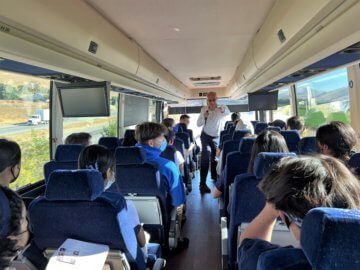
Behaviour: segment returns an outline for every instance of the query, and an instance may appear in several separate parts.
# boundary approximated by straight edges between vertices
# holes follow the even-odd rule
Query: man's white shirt
[[[210,110],[207,105],[201,109],[200,114],[197,121],[197,126],[199,127],[204,126],[203,131],[208,135],[214,137],[218,137],[220,134],[221,129],[223,128],[224,122],[225,117],[230,114],[230,111],[227,106],[224,106],[218,107],[214,110]],[[208,115],[206,122],[205,119],[204,114],[207,110],[209,113],[209,117]],[[222,114],[221,110],[221,107],[225,110]]]

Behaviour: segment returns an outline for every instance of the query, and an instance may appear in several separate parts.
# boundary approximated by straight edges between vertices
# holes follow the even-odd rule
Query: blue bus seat
[[[51,174],[49,181],[46,187],[45,195],[34,200],[29,207],[29,216],[34,235],[34,244],[41,250],[50,249],[57,249],[66,239],[71,238],[84,241],[108,245],[110,249],[119,251],[126,254],[126,258],[134,269],[145,269],[145,264],[142,252],[138,246],[136,236],[133,229],[128,226],[126,218],[122,219],[119,225],[117,217],[123,215],[126,204],[124,197],[119,194],[114,193],[104,192],[104,181],[102,176],[98,171],[92,170],[80,170],[76,171],[57,171]]]
[[[99,145],[103,145],[104,146],[114,153],[117,147],[122,146],[122,140],[116,137],[101,137],[98,142]]]
[[[338,270],[353,269],[360,269],[360,264],[358,246],[358,239],[357,237],[360,233],[360,210],[350,210],[331,208],[316,208],[311,210],[305,217],[302,224],[300,244],[305,254],[313,269],[334,269]]]
[[[167,145],[166,149],[161,153],[161,157],[165,158],[174,162],[175,163],[176,150],[175,146],[169,145]]]
[[[284,248],[275,248],[271,250],[265,252],[260,255],[258,259],[257,270],[312,270],[311,266],[308,261],[302,249],[298,248],[290,247],[286,247]]]
[[[299,153],[299,145],[300,139],[301,139],[298,131],[296,130],[283,130],[285,131],[280,131],[280,134],[284,137],[287,144],[288,148],[290,152]]]
[[[263,177],[267,174],[271,167],[284,157],[292,157],[297,156],[293,153],[280,153],[264,152],[258,154],[255,161],[253,173],[247,173],[236,176],[232,192],[230,210],[230,216],[228,236],[228,261],[231,269],[235,269],[236,263],[238,228],[243,222],[251,222],[263,208],[265,204],[265,199],[263,193],[259,190],[257,186]]]
[[[353,169],[353,170],[356,175],[360,176],[360,153],[356,153],[354,154],[353,154],[348,162],[349,167]]]
[[[74,170],[78,168],[78,158],[80,154],[80,152],[84,149],[84,145],[75,144],[73,145],[70,144],[66,145],[59,145],[56,149],[55,156],[55,160],[50,161],[44,164],[44,166],[43,171],[44,169],[45,185],[48,181],[50,175],[53,171],[62,169],[63,170]]]
[[[300,142],[299,143],[299,153],[303,155],[316,153],[317,151],[316,141],[316,137],[312,136],[311,137],[307,137],[301,138]]]
[[[258,135],[264,131],[268,126],[268,124],[263,122],[257,122],[255,125],[254,129],[254,133]]]
[[[172,208],[166,194],[165,185],[156,164],[146,162],[146,158],[145,151],[139,147],[118,147],[116,151],[116,185],[118,192],[122,193],[128,199],[133,201],[138,211],[141,222],[144,223],[144,229],[150,233],[154,242],[158,242],[167,247],[167,240],[176,245],[177,243],[174,237],[178,238],[179,234],[172,231],[180,228],[170,228],[172,222],[174,217],[174,210],[176,218],[176,210]],[[110,189],[114,190],[113,185]],[[174,246],[170,246],[172,249]]]

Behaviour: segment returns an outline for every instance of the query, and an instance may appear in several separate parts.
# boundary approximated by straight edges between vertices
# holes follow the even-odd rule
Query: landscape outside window
[[[274,111],[273,112],[273,120],[280,119],[286,122],[287,120],[291,115],[290,95],[290,87],[286,87],[278,90],[278,109]]]
[[[350,109],[349,92],[347,72],[346,68],[342,68],[301,82],[295,85],[298,105],[298,114],[305,119],[304,120],[306,129],[303,135],[310,136],[315,135],[317,128],[326,123],[337,120],[347,123],[350,123]]]
[[[0,71],[0,137],[15,141],[21,146],[22,156],[21,172],[17,181],[11,184],[12,188],[16,189],[25,185],[30,184],[43,179],[43,164],[49,160],[49,106],[50,82],[49,80]]]

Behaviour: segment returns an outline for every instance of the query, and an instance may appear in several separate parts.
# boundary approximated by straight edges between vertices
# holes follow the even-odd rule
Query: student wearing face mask
[[[80,154],[78,162],[78,169],[89,169],[98,170],[102,175],[104,179],[104,186],[105,192],[112,192],[107,190],[114,184],[115,180],[115,163],[116,165],[114,154],[110,150],[103,146],[99,145],[91,145],[84,148]],[[140,223],[138,214],[136,209],[134,205],[131,201],[126,201],[127,207],[128,220],[131,221],[133,227],[139,244],[143,251],[146,258],[147,250],[146,246],[150,238],[148,234],[144,230]]]
[[[177,212],[180,217],[178,218],[182,219],[184,209],[185,197],[185,190],[179,169],[175,163],[167,159],[161,157],[160,154],[166,149],[167,143],[165,136],[169,130],[164,125],[151,122],[144,122],[136,127],[135,136],[138,143],[136,146],[144,149],[147,161],[157,164],[159,166],[159,170],[164,180],[165,186],[167,190],[167,194],[170,196],[170,200],[173,207],[177,208]],[[178,244],[177,248],[179,251],[188,247],[189,241],[187,238],[183,238]]]
[[[18,177],[20,173],[21,163],[21,151],[19,145],[15,142],[4,139],[0,139],[0,185],[8,187],[10,183],[15,182]]]

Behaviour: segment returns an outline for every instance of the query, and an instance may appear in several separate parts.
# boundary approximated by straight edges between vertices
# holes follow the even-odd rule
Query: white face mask
[[[112,178],[108,179],[107,184],[105,188],[105,190],[106,190],[111,187],[112,184],[115,183],[115,173],[113,172],[111,172],[111,177]]]

